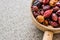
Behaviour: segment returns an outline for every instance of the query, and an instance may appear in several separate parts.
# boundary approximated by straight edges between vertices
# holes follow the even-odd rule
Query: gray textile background
[[[42,40],[43,32],[39,30],[35,27],[36,26],[32,24],[32,22],[30,14],[30,5],[32,0],[0,0],[0,40]],[[60,35],[59,34],[54,36],[54,40],[60,40],[59,37],[60,39]]]

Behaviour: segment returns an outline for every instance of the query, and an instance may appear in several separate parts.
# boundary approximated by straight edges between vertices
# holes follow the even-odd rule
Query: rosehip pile
[[[55,28],[56,28],[60,27],[60,0],[33,0],[31,8],[32,10],[32,12],[37,21],[42,24],[47,26],[50,25],[54,27]]]

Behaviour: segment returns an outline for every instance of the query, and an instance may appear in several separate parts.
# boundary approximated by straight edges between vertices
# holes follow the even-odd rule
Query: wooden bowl
[[[34,25],[35,23],[36,27],[44,32],[45,32],[43,38],[43,40],[52,40],[53,36],[53,34],[58,33],[60,33],[60,28],[54,28],[51,26],[50,25],[48,26],[43,25],[38,22],[34,17],[32,13],[32,9],[31,11],[31,15],[33,23]],[[33,2],[33,1],[32,0],[32,2]]]
[[[60,33],[60,28],[52,28],[52,26],[48,25],[50,26],[46,26],[39,23],[34,17],[32,13],[31,14],[32,19],[34,26],[35,24],[37,28],[43,31],[48,31],[46,30],[51,31],[54,33]]]

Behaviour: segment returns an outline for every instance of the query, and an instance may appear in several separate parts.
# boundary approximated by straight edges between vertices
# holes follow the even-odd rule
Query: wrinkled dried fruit
[[[42,23],[43,21],[44,23],[44,16],[40,15],[39,14],[36,18],[38,22]]]
[[[58,22],[60,25],[60,17],[58,17]]]
[[[57,7],[56,5],[53,9],[54,12],[58,11],[59,9],[58,5]]]
[[[50,9],[50,6],[48,5],[44,6],[43,5],[43,10],[47,10]]]
[[[52,19],[53,21],[57,21],[58,18],[56,14],[54,12],[52,15]]]
[[[46,20],[44,20],[43,24],[46,25],[48,25],[48,21]]]
[[[55,4],[59,7],[60,7],[60,1]]]
[[[48,0],[43,0],[43,3],[46,4],[50,1]]]
[[[37,17],[39,14],[37,12],[33,12],[34,17]]]
[[[51,21],[50,24],[51,25],[54,27],[57,27],[58,26],[57,22],[55,22]]]
[[[44,0],[40,0],[38,1],[42,3],[43,1]]]
[[[42,4],[42,0],[36,0],[35,2],[34,0],[33,6],[38,6],[36,7],[40,8]]]
[[[49,6],[55,6],[58,1],[59,0],[50,0],[49,4],[51,5]]]
[[[32,6],[32,10],[34,11],[38,11],[38,7],[36,6]]]
[[[60,16],[60,11],[59,9],[56,13],[56,14]]]
[[[43,16],[46,18],[50,16],[51,15],[53,10],[48,10],[46,11],[45,11]]]
[[[42,11],[41,9],[40,14],[43,15],[44,13],[43,9]]]

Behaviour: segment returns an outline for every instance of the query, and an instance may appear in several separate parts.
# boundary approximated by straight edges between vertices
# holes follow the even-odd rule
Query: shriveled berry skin
[[[58,1],[59,0],[50,0],[49,4],[51,5],[49,6],[55,6]]]
[[[47,4],[49,1],[50,0],[43,0],[43,4]]]
[[[50,7],[49,5],[45,5],[44,7],[43,5],[43,10],[47,10],[51,8]]]
[[[60,7],[60,1],[55,4],[59,7]]]
[[[51,25],[54,27],[57,27],[58,25],[58,23],[56,22],[51,21],[50,24]]]
[[[60,11],[59,9],[56,13],[56,14],[60,16]]]
[[[39,14],[37,12],[33,12],[34,17],[36,18]]]
[[[58,11],[59,9],[58,5],[57,7],[56,5],[53,9],[54,12]]]
[[[60,25],[60,17],[58,17],[58,22]]]
[[[38,7],[36,6],[32,6],[32,10],[34,11],[38,11]]]
[[[36,6],[40,3],[38,2],[40,1],[36,0],[33,2],[33,6]]]
[[[34,2],[33,6],[38,6],[36,7],[40,8],[42,4],[42,0],[38,0],[34,1]]]
[[[51,15],[53,10],[48,10],[46,11],[45,11],[43,16],[46,18],[50,16]]]
[[[44,20],[43,24],[46,25],[48,25],[48,20]]]
[[[41,9],[40,14],[43,15],[44,13],[43,9],[42,11]]]
[[[56,14],[54,12],[52,15],[52,19],[53,21],[57,21],[58,18]]]
[[[39,0],[40,3],[44,2],[42,1],[44,0]]]
[[[44,23],[44,16],[40,15],[39,14],[36,18],[38,22],[42,23],[43,21]]]

